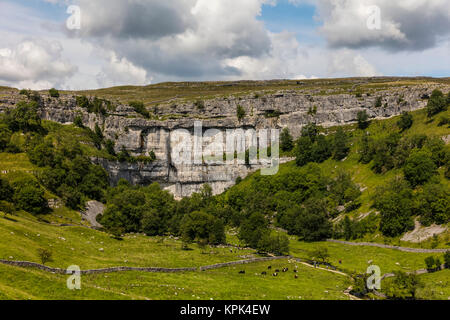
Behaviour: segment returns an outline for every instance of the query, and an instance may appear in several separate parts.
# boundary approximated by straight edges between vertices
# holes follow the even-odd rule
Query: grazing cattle
[[[272,266],[268,266],[268,270],[272,269]]]
[[[260,274],[265,275],[268,273],[266,272],[265,271]]]
[[[282,272],[287,272],[288,270],[288,268],[284,268],[283,267]]]
[[[278,273],[276,272],[272,274],[274,277],[278,276]]]
[[[245,271],[239,271],[239,274],[245,274]]]
[[[279,273],[280,272],[278,268],[277,270],[276,268],[275,273]]]
[[[298,275],[296,273],[294,276],[295,279],[298,279]]]
[[[294,273],[297,273],[299,271],[297,270],[293,270]]]

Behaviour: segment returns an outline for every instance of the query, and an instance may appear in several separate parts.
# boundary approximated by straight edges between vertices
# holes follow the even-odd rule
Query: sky
[[[54,88],[71,90],[90,89],[123,85],[145,85],[168,81],[265,80],[272,79],[304,79],[367,76],[421,76],[450,77],[450,0],[182,0],[0,0],[0,84],[19,88],[42,89]]]

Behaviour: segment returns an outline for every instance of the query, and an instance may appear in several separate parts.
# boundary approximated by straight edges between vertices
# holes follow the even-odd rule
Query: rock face
[[[235,163],[227,164],[207,164],[204,158],[198,164],[178,164],[173,157],[179,145],[180,129],[187,137],[187,143],[194,146],[196,136],[194,126],[195,121],[201,121],[202,149],[208,149],[212,142],[226,142],[226,133],[235,133],[242,129],[246,137],[246,150],[252,145],[257,146],[261,140],[252,136],[254,130],[288,128],[295,139],[300,135],[302,127],[312,121],[319,125],[327,127],[348,124],[356,121],[358,112],[365,109],[370,118],[385,118],[426,107],[427,102],[424,98],[437,88],[445,92],[449,92],[449,86],[436,84],[425,84],[406,87],[397,87],[370,94],[363,94],[358,97],[354,94],[340,94],[328,95],[315,93],[309,94],[293,90],[280,91],[275,93],[259,95],[251,94],[239,97],[219,97],[205,100],[201,108],[194,102],[183,102],[159,105],[157,113],[159,120],[148,120],[139,115],[129,106],[118,104],[114,110],[105,115],[90,113],[76,105],[75,96],[64,95],[57,100],[44,96],[41,105],[41,118],[65,124],[72,123],[77,115],[81,115],[84,125],[94,129],[96,122],[103,130],[106,138],[115,141],[116,152],[124,148],[134,155],[148,155],[152,150],[158,159],[150,164],[138,163],[122,163],[100,159],[91,159],[101,165],[109,172],[112,184],[123,178],[135,184],[148,184],[152,182],[158,182],[179,197],[188,196],[197,191],[205,183],[209,183],[212,187],[214,195],[233,185],[237,177],[243,177],[265,165],[259,163],[248,165]],[[10,107],[18,101],[15,95],[0,102],[0,109]],[[235,114],[239,105],[245,110],[245,116],[240,122]],[[222,158],[224,151],[215,150],[214,156]],[[381,97],[381,103],[376,103]]]

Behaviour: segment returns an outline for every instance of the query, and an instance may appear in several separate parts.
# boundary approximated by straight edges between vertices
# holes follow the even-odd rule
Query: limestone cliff
[[[147,155],[151,150],[155,153],[157,160],[149,164],[139,163],[121,163],[104,159],[91,159],[101,165],[110,173],[112,184],[123,178],[135,184],[148,184],[156,180],[178,197],[187,196],[198,190],[205,183],[210,183],[215,194],[220,193],[233,184],[237,177],[244,177],[253,171],[260,169],[261,165],[245,165],[241,164],[223,165],[205,164],[177,165],[170,159],[173,145],[172,133],[177,129],[188,129],[193,140],[194,120],[202,120],[203,131],[216,128],[220,132],[239,129],[247,130],[268,128],[273,129],[289,128],[294,137],[298,137],[303,126],[312,121],[325,127],[347,124],[354,122],[359,111],[366,110],[370,118],[385,118],[426,107],[427,98],[436,87],[446,92],[450,91],[448,85],[436,83],[428,83],[409,86],[395,87],[370,93],[357,94],[353,93],[335,94],[301,92],[296,90],[281,90],[277,92],[260,94],[250,93],[246,95],[210,98],[203,101],[200,108],[197,102],[181,101],[159,104],[152,120],[143,118],[127,105],[116,103],[114,111],[108,111],[106,115],[91,113],[77,106],[75,95],[66,94],[57,99],[51,98],[42,93],[41,114],[42,118],[65,124],[72,123],[77,115],[81,115],[84,125],[93,129],[97,122],[103,129],[106,137],[115,141],[115,147],[118,152],[123,146],[134,155]],[[0,109],[14,106],[21,98],[16,91],[0,97]],[[237,118],[236,111],[239,105],[244,108],[246,115],[240,122]],[[206,139],[202,142],[206,146],[210,140]]]

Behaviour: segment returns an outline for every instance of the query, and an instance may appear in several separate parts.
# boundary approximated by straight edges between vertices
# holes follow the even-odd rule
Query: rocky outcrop
[[[286,90],[272,93],[210,98],[202,102],[201,107],[195,102],[188,102],[177,99],[158,105],[151,120],[143,118],[127,105],[116,104],[113,111],[108,111],[106,115],[90,113],[77,106],[75,96],[63,95],[57,100],[44,95],[41,104],[41,118],[65,124],[72,123],[77,115],[81,116],[84,125],[93,129],[97,123],[102,127],[106,138],[115,141],[116,152],[124,148],[134,155],[148,155],[152,150],[158,159],[151,164],[139,163],[120,163],[103,159],[92,159],[97,163],[102,165],[110,174],[112,184],[123,178],[135,184],[147,184],[155,181],[160,183],[177,197],[188,196],[197,191],[206,182],[212,186],[214,194],[220,193],[233,184],[237,177],[243,177],[265,165],[261,164],[246,165],[237,163],[227,164],[213,164],[203,161],[199,164],[176,164],[173,158],[173,153],[178,141],[174,133],[179,129],[184,129],[188,134],[190,143],[194,143],[194,122],[201,120],[203,140],[202,145],[205,149],[214,141],[220,140],[225,143],[225,133],[242,129],[247,137],[251,137],[253,130],[289,128],[295,139],[300,135],[302,127],[311,122],[327,127],[352,123],[356,121],[358,112],[365,109],[370,118],[385,118],[398,115],[405,111],[411,111],[426,107],[427,98],[435,88],[439,88],[445,92],[449,92],[449,86],[435,83],[428,83],[420,85],[396,87],[385,90],[357,95],[353,93],[327,95],[321,91],[308,93],[294,90]],[[17,93],[0,101],[0,106],[4,109],[13,106],[18,100]],[[239,105],[247,113],[241,121],[237,120],[236,111]],[[247,138],[246,148],[250,147],[251,138]],[[215,157],[222,157],[220,151]],[[256,145],[261,141],[257,138]]]

